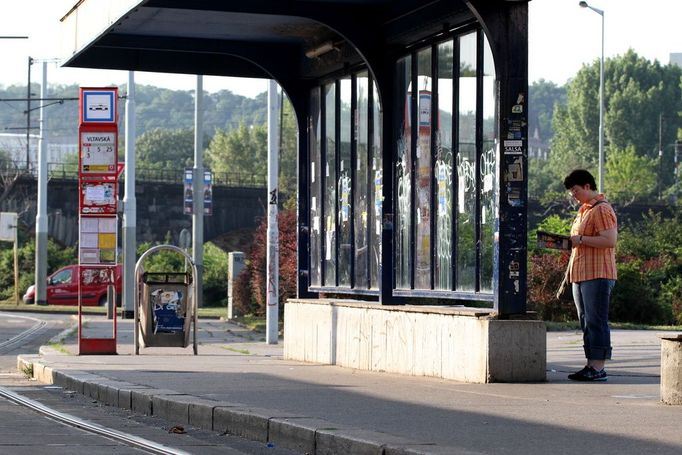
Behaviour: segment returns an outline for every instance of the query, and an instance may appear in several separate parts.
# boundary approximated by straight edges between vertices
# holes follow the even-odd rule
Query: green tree
[[[656,61],[652,62],[629,50],[624,55],[605,60],[605,143],[621,150],[633,145],[636,155],[652,157],[658,155],[659,125],[661,129],[660,139],[662,147],[673,142],[678,128],[682,125],[678,112],[682,111],[682,90],[680,86],[681,69],[674,65],[662,65]],[[568,85],[566,106],[556,105],[553,120],[555,135],[551,143],[552,152],[550,160],[552,170],[558,178],[576,167],[596,169],[598,154],[599,111],[599,62],[595,61],[590,65],[585,65]],[[672,182],[672,154],[668,153],[661,165],[663,172],[659,177],[666,186]]]
[[[605,184],[608,189],[609,200],[618,204],[627,205],[637,201],[645,201],[653,196],[657,186],[656,163],[653,159],[643,156],[638,156],[635,152],[635,147],[631,145],[622,150],[613,146],[608,148],[607,159],[605,166]]]
[[[160,128],[156,128],[143,134],[137,139],[136,146],[136,163],[140,168],[157,169],[181,169],[192,166],[194,151],[194,132],[192,129],[170,130],[165,130]]]
[[[296,189],[297,169],[297,147],[298,143],[297,138],[297,119],[293,107],[288,99],[285,98],[282,107],[281,140],[281,144],[279,156],[279,191],[290,201],[295,202],[297,187]]]
[[[553,112],[556,105],[566,105],[567,90],[565,86],[559,86],[552,82],[541,79],[532,83],[529,87],[529,135],[534,135],[536,128],[540,138],[546,141],[550,141],[554,134],[552,123]]]
[[[263,180],[267,174],[267,128],[265,124],[248,126],[242,122],[237,129],[230,131],[218,130],[208,146],[206,161],[213,171],[217,173],[224,173],[250,175]]]

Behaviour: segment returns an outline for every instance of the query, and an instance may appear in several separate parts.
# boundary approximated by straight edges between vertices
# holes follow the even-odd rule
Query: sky
[[[529,78],[531,82],[543,79],[562,85],[583,66],[599,58],[601,51],[601,16],[591,10],[579,7],[578,0],[531,0],[529,4]],[[593,0],[589,4],[605,11],[605,58],[621,55],[631,48],[641,56],[667,65],[670,53],[682,51],[682,35],[679,31],[682,12],[682,0]],[[0,36],[29,36],[28,40],[0,39],[0,85],[26,84],[28,56],[38,59],[58,59],[60,46],[60,18],[75,4],[77,0],[0,0]],[[78,84],[84,86],[121,85],[127,83],[127,71],[118,71],[60,68],[57,63],[49,63],[48,68],[48,83]],[[226,89],[243,96],[252,97],[267,90],[267,80],[208,76],[203,79],[204,90],[211,92]],[[194,90],[196,83],[195,75],[160,75],[153,73],[135,72],[135,81],[139,84],[155,85],[176,90]],[[40,81],[39,66],[32,67],[32,82]]]

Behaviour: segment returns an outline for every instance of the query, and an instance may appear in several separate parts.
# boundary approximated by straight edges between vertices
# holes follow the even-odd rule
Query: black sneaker
[[[569,374],[568,377],[569,380],[588,382],[591,381],[607,381],[607,374],[604,369],[598,371],[590,366],[586,366],[581,370],[575,373]]]

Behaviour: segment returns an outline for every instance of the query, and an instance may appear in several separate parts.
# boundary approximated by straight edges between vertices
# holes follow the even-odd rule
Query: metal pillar
[[[136,135],[135,110],[135,92],[134,71],[129,71],[128,78],[125,125],[125,182],[123,204],[123,219],[122,223],[123,239],[123,300],[122,305],[124,318],[132,318],[134,311],[134,301],[135,281],[134,272],[136,261],[136,223],[135,168],[135,139]]]
[[[47,207],[47,146],[45,122],[46,122],[46,113],[43,100],[47,97],[47,63],[43,61],[42,66],[41,98],[40,121],[40,131],[38,157],[38,181],[36,227],[35,275],[35,304],[46,305],[47,251],[47,238],[48,230]],[[30,111],[26,114],[30,117]]]
[[[194,148],[194,162],[192,187],[193,195],[193,213],[192,218],[193,222],[192,249],[192,258],[196,267],[197,272],[195,277],[197,294],[198,298],[197,307],[203,307],[203,234],[204,200],[203,196],[204,190],[203,147],[202,141],[203,131],[203,76],[197,75],[196,83],[195,104],[195,125]]]
[[[277,82],[271,79],[268,88],[268,192],[269,196],[267,234],[267,299],[266,322],[267,327],[266,338],[267,344],[278,344],[279,292],[279,259],[278,252],[279,242],[277,216],[278,212],[278,147],[279,143],[278,136],[278,111]]]

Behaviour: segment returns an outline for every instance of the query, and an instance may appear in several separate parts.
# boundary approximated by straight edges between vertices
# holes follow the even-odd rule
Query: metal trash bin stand
[[[143,253],[135,266],[135,281],[137,288],[135,294],[134,317],[134,354],[138,356],[141,343],[143,347],[181,347],[186,348],[189,344],[190,329],[193,335],[193,353],[197,356],[197,312],[198,292],[196,284],[197,270],[196,266],[189,255],[181,249],[172,245],[158,245]],[[191,267],[191,272],[144,272],[143,262],[148,256],[162,250],[168,250],[176,252],[182,255]]]

